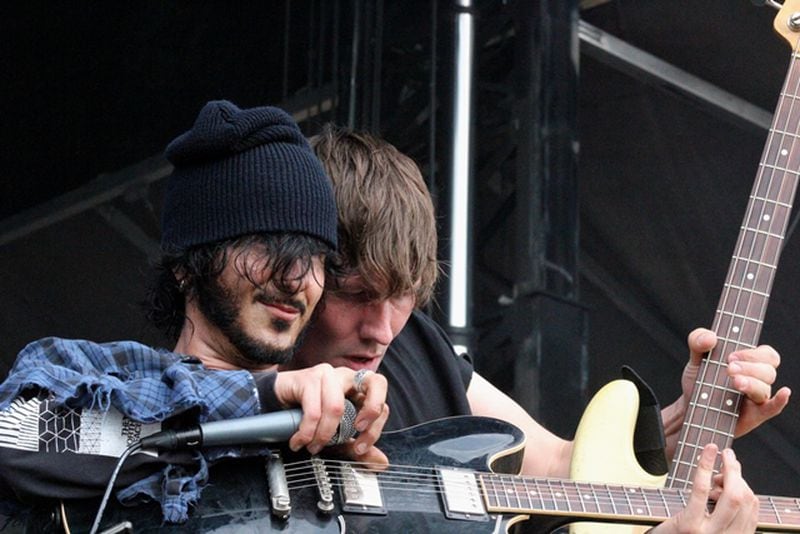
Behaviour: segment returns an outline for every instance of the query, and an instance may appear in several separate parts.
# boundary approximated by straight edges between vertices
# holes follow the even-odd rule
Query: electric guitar
[[[666,483],[669,488],[690,488],[700,450],[706,443],[716,443],[720,450],[731,446],[742,397],[731,385],[727,375],[725,357],[733,351],[757,346],[797,186],[800,160],[800,55],[797,50],[798,25],[789,21],[800,15],[800,0],[786,0],[774,22],[775,30],[792,45],[793,51],[788,72],[768,136],[712,327],[719,339],[718,344],[702,362]],[[601,392],[592,402],[596,404],[585,412],[576,435],[576,451],[573,456],[571,476],[578,479],[661,486],[666,478],[652,475],[640,467],[628,447],[632,447],[633,426],[620,428],[617,435],[624,440],[613,443],[603,421],[612,413],[619,423],[634,425],[638,401],[635,391],[614,391]],[[574,534],[586,531],[579,526],[572,529]],[[620,451],[620,443],[628,444]]]
[[[197,507],[190,512],[190,522],[172,527],[163,524],[158,507],[125,509],[117,505],[108,509],[101,528],[108,528],[124,520],[131,521],[134,532],[254,532],[277,531],[291,533],[323,532],[340,533],[434,532],[438,534],[502,533],[518,521],[534,520],[537,531],[544,532],[575,520],[634,523],[650,525],[659,523],[683,509],[690,492],[679,489],[642,488],[617,484],[596,484],[560,479],[546,479],[490,472],[489,467],[518,471],[525,443],[524,433],[509,423],[490,418],[463,416],[439,420],[384,434],[378,444],[390,459],[390,467],[379,471],[353,462],[315,457],[286,462],[274,457],[265,465],[264,460],[234,461],[216,467]],[[760,527],[774,532],[800,532],[800,498],[761,497]],[[85,531],[93,519],[96,508],[65,502],[66,517],[72,531]]]

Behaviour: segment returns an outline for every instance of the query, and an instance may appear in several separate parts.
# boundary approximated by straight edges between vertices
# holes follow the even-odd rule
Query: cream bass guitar
[[[800,54],[798,50],[798,32],[800,28],[800,0],[785,0],[774,22],[775,30],[791,44],[793,50],[787,76],[778,102],[712,327],[719,337],[718,345],[703,361],[668,476],[654,476],[640,467],[632,451],[633,435],[639,403],[635,386],[621,382],[612,383],[598,393],[583,416],[577,432],[571,475],[574,479],[657,486],[686,489],[691,485],[699,452],[706,443],[716,443],[721,449],[731,446],[742,396],[730,384],[727,376],[725,357],[733,351],[757,346],[797,186],[800,166]],[[604,527],[583,525],[572,529],[574,533],[603,532]],[[614,527],[613,532],[620,533],[620,527]]]

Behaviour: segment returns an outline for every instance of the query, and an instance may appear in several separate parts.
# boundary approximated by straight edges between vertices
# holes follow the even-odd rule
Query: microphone
[[[179,430],[165,430],[141,439],[141,448],[146,449],[171,450],[182,448],[191,448],[286,442],[298,430],[302,417],[302,409],[291,409],[264,414],[233,419],[201,423],[189,429]],[[336,433],[327,445],[335,445],[343,443],[355,435],[355,420],[357,413],[356,408],[349,400],[345,399],[345,409]]]

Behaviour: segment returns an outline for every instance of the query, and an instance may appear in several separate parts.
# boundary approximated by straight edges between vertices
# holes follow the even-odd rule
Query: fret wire
[[[593,501],[594,503],[598,513],[600,513],[603,511],[601,505],[599,498],[597,494],[596,487],[595,485],[590,485]]]
[[[704,360],[704,362],[707,361],[708,366],[713,365],[721,367],[727,367],[728,363],[724,361],[712,360]]]
[[[634,508],[629,495],[625,488],[623,488],[622,491],[623,494],[628,507],[628,515],[633,515],[634,509]]]
[[[566,504],[566,508],[567,512],[573,512],[572,505],[568,493],[566,486],[563,480],[558,480],[561,490],[560,490],[564,497],[564,501]]]
[[[698,423],[692,423],[690,420],[685,423],[690,429],[704,429],[709,431],[714,434],[723,435],[727,437],[731,437],[733,435],[731,433],[723,430],[713,429],[709,429],[705,428],[705,426]],[[727,415],[731,417],[735,417],[738,415],[736,412],[732,411],[727,412],[718,408],[708,407],[706,414],[713,413],[719,415]]]
[[[758,325],[762,325],[764,321],[744,315],[733,312],[717,309],[716,312],[723,316],[730,317],[737,319],[740,319],[754,323]]]
[[[587,489],[586,484],[579,482],[575,482],[574,485],[577,497],[579,501],[581,510],[584,513],[591,513],[592,511],[591,506],[587,507],[587,500],[591,501],[590,500],[592,497],[590,493]],[[590,505],[593,503],[589,502]]]
[[[546,509],[543,492],[542,492],[540,484],[538,480],[535,483],[537,489],[537,493],[539,500],[540,504],[539,508],[542,510],[546,510]]]
[[[504,507],[506,508],[510,507],[510,502],[508,493],[506,487],[506,478],[502,476],[499,477],[500,482],[501,492],[505,505]]]
[[[610,486],[606,485],[604,485],[609,496],[611,506],[612,510],[615,515],[619,515],[615,500],[614,501]]]
[[[725,288],[731,289],[768,298],[770,296],[768,293],[764,292],[754,289],[729,283],[726,283],[722,286]]]
[[[499,507],[498,493],[497,491],[495,479],[496,478],[492,477],[490,479],[492,490],[491,496],[493,497],[494,501],[494,507]]]
[[[774,264],[745,257],[737,255],[732,256],[732,260],[751,263],[767,269],[776,269],[776,265]]]
[[[784,236],[780,234],[775,234],[767,231],[751,227],[743,226],[739,229],[749,232],[760,235],[766,236],[767,238],[776,239],[783,242]]]
[[[717,335],[717,339],[724,343],[728,343],[740,346],[744,348],[755,348],[755,345],[751,343],[745,343],[740,340],[736,340],[723,336]],[[717,364],[721,362],[714,361],[713,363]]]
[[[760,166],[764,168],[768,168],[792,175],[796,176],[799,174],[797,170],[778,166],[766,163],[761,163]]]
[[[546,479],[546,481],[548,492],[549,497],[552,503],[553,508],[551,509],[556,510],[558,510],[558,504],[556,498],[555,492],[554,492],[552,487],[551,480],[550,479]]]
[[[771,497],[767,497],[767,499],[775,517],[776,522],[780,524],[782,522],[777,507],[776,507],[774,499],[770,496]]]
[[[800,138],[800,135],[791,133],[787,131],[785,131],[778,129],[772,129],[771,131],[775,133],[778,133],[787,137],[791,138],[796,139]]]
[[[520,500],[519,491],[519,483],[520,477],[516,476],[510,479],[512,484],[513,491],[513,495],[516,502],[516,509],[523,508]]]
[[[527,508],[532,509],[533,505],[530,494],[530,490],[529,490],[527,478],[523,477],[522,482],[524,490],[526,502],[527,504]]]
[[[772,204],[776,206],[791,209],[793,204],[784,202],[780,200],[760,196],[752,194],[748,197],[753,200],[757,200],[762,201],[768,204]]]
[[[653,516],[654,514],[651,508],[649,498],[648,498],[646,493],[644,492],[639,493],[642,495],[645,505],[647,513],[649,516]]]

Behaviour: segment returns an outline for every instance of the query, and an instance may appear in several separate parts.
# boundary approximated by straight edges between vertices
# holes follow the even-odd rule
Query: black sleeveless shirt
[[[444,417],[471,414],[466,394],[473,371],[472,365],[466,358],[456,354],[451,343],[442,328],[423,312],[415,310],[404,328],[390,345],[378,371],[386,376],[388,383],[387,402],[390,408],[390,415],[385,430],[395,430]]]

